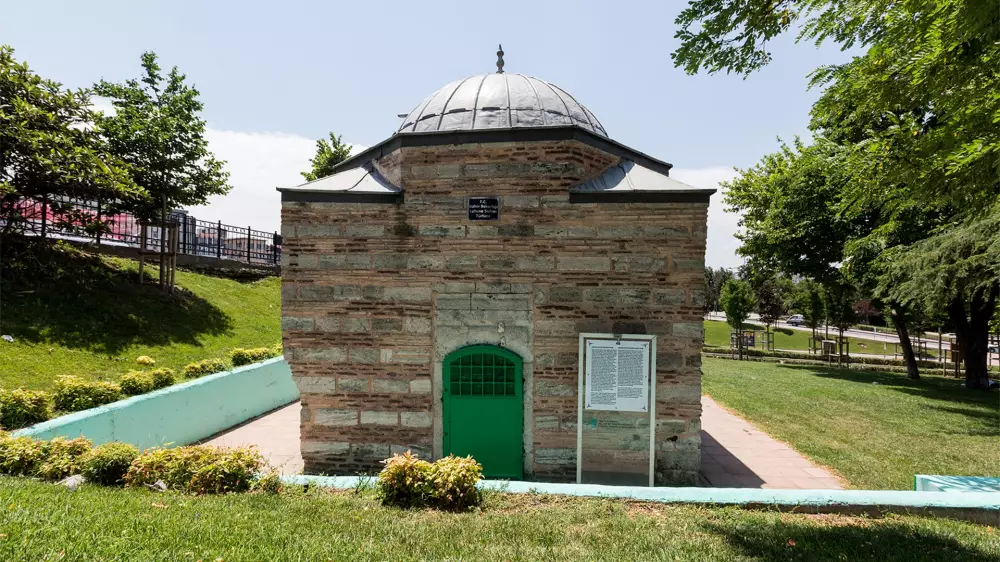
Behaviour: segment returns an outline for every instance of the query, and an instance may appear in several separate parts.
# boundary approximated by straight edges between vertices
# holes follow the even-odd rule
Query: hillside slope
[[[139,368],[135,360],[142,355],[153,357],[157,366],[179,370],[192,361],[223,356],[234,347],[272,346],[280,341],[280,279],[271,277],[247,283],[178,270],[176,281],[179,288],[173,295],[161,292],[155,284],[137,285],[138,265],[136,261],[85,253],[65,245],[18,247],[6,243],[0,287],[0,334],[13,336],[13,343],[0,340],[0,388],[49,389],[58,375],[72,374],[91,379],[116,379],[121,373]],[[158,269],[146,267],[148,281],[153,281]]]

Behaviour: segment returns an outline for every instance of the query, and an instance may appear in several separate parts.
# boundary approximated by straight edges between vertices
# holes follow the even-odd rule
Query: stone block
[[[337,386],[338,392],[347,393],[370,393],[370,378],[365,376],[356,376],[342,375],[338,377],[338,382]]]
[[[471,299],[471,294],[439,294],[435,300],[435,308],[440,311],[443,310],[472,310]]]
[[[597,228],[596,237],[602,239],[609,239],[634,240],[640,237],[641,233],[641,227],[633,225],[610,225]]]
[[[376,254],[371,256],[371,268],[377,270],[385,270],[394,271],[407,269],[408,263],[408,256],[399,254]]]
[[[412,394],[427,394],[431,392],[431,379],[428,377],[411,380],[409,384],[410,392]]]
[[[530,295],[514,294],[487,294],[473,293],[470,299],[472,310],[520,310],[524,311],[531,310],[532,306],[532,299]]]
[[[367,333],[371,331],[371,321],[366,318],[358,318],[349,317],[341,319],[341,331],[345,333]]]
[[[640,272],[645,273],[666,271],[666,259],[650,256],[616,256],[612,258],[614,272]]]
[[[320,408],[314,410],[313,415],[314,424],[321,426],[336,427],[341,427],[354,426],[358,425],[358,411],[350,409]]]
[[[534,235],[534,229],[533,225],[523,224],[511,224],[507,225],[501,225],[497,227],[498,235],[502,237],[530,237]]]
[[[402,427],[421,428],[427,428],[432,426],[432,416],[430,412],[420,411],[422,412],[400,412],[400,423]]]
[[[417,334],[426,334],[431,332],[431,320],[427,318],[417,317],[407,317],[403,319],[403,331],[405,332]]]
[[[281,329],[287,331],[313,331],[315,327],[314,318],[283,316],[281,319]]]
[[[535,225],[535,237],[554,238],[563,238],[567,236],[568,232],[568,227],[563,226],[541,225]]]
[[[360,421],[362,425],[372,425],[397,426],[399,421],[397,412],[389,411],[377,411],[365,410],[360,412]]]
[[[301,453],[308,455],[346,455],[349,450],[349,443],[343,442],[333,442],[307,439],[301,441]]]
[[[524,283],[510,283],[502,281],[486,281],[484,282],[476,282],[474,292],[479,293],[514,294],[526,294],[532,292],[532,285]]]
[[[549,302],[554,303],[580,302],[583,297],[583,291],[577,287],[566,287],[554,286],[549,289]]]
[[[302,361],[315,361],[341,363],[347,360],[347,355],[346,349],[337,347],[329,347],[327,348],[299,348],[294,353],[295,359]]]
[[[539,198],[535,196],[527,196],[507,195],[502,198],[502,205],[506,208],[535,208],[539,206]]]
[[[576,324],[575,320],[571,319],[554,319],[552,320],[536,320],[534,328],[536,336],[573,336],[577,335]]]
[[[308,376],[304,377],[293,377],[293,380],[301,394],[334,394],[336,391],[336,381],[335,377],[323,376]]]
[[[607,257],[590,257],[568,256],[559,256],[557,259],[557,270],[562,271],[604,272],[610,271],[610,259]]]
[[[650,301],[651,290],[647,289],[629,288],[624,288],[620,290],[619,303],[623,305],[637,306],[642,305],[648,305]]]
[[[356,459],[365,459],[380,460],[390,457],[391,445],[387,443],[352,443],[351,448],[351,452]]]
[[[534,460],[536,464],[549,465],[560,465],[575,464],[577,451],[572,448],[536,448],[534,454]]]
[[[551,256],[522,256],[515,259],[515,268],[520,271],[536,272],[547,271],[551,271],[555,269],[555,257]]]
[[[674,288],[658,289],[654,292],[654,304],[664,306],[674,306],[684,304],[686,300],[685,289],[678,287],[672,287]]]
[[[446,266],[449,271],[468,271],[477,269],[478,265],[478,256],[450,256],[446,258]]]
[[[383,394],[400,393],[409,393],[409,381],[401,379],[390,379],[376,378],[372,380],[373,389],[373,393]]]
[[[485,255],[480,258],[480,265],[483,270],[492,271],[501,271],[510,272],[514,270],[516,265],[516,261],[514,257],[507,255]]]
[[[663,239],[685,239],[689,237],[689,232],[687,228],[683,226],[661,226],[649,225],[643,227],[643,235],[648,238]]]
[[[676,258],[672,260],[672,264],[674,271],[683,272],[689,272],[702,271],[704,268],[704,259],[680,259]]]
[[[665,438],[670,436],[679,435],[685,432],[687,425],[686,420],[680,419],[658,419],[656,422],[656,429],[657,435]]]
[[[701,397],[701,390],[699,385],[677,384],[666,384],[658,383],[656,387],[656,401],[675,403],[699,404]]]
[[[493,225],[468,225],[468,238],[493,238],[497,236],[498,231],[498,227]]]
[[[399,318],[371,318],[372,330],[376,332],[398,332],[403,330],[403,319]]]
[[[567,229],[567,238],[588,239],[594,239],[597,235],[597,229],[593,227],[572,226]]]
[[[704,324],[701,322],[675,322],[672,326],[672,332],[675,336],[691,338],[703,338]]]
[[[589,302],[613,304],[617,302],[620,289],[616,288],[606,287],[595,287],[593,288],[589,288],[584,291],[584,300]]]
[[[430,303],[432,299],[432,291],[430,287],[386,287],[384,293],[384,300],[395,302],[414,303]]]
[[[540,431],[555,430],[559,430],[559,420],[558,416],[550,415],[539,415],[534,417],[534,429]]]
[[[466,234],[466,228],[462,225],[445,226],[435,225],[423,225],[418,228],[420,236],[431,237],[464,238]]]
[[[576,384],[557,383],[542,379],[535,379],[533,392],[534,396],[574,396],[577,392],[578,388]]]
[[[374,348],[351,348],[349,351],[349,362],[363,364],[373,364],[377,362],[379,358],[379,350]]]
[[[392,349],[380,349],[381,362],[389,364],[429,364],[430,360],[429,354],[422,350]]]
[[[446,264],[446,259],[444,256],[436,255],[418,255],[416,256],[410,256],[407,262],[408,269],[423,270],[431,270],[444,269]]]
[[[385,226],[381,225],[353,224],[348,224],[344,226],[344,236],[350,238],[375,238],[385,236]]]

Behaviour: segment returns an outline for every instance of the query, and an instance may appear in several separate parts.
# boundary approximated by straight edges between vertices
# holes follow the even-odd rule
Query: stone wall
[[[524,358],[525,419],[525,472],[540,480],[575,479],[577,352],[580,331],[657,334],[657,482],[694,485],[700,461],[700,349],[703,338],[701,315],[707,203],[569,203],[569,188],[600,174],[618,158],[575,140],[411,147],[401,148],[379,161],[379,170],[404,188],[403,204],[283,202],[283,326],[285,353],[302,394],[302,447],[307,473],[343,473],[379,469],[378,462],[393,452],[411,449],[423,454],[441,455],[441,361],[448,352],[471,343],[503,344]],[[466,215],[467,196],[500,195],[502,206],[498,222],[469,222]]]

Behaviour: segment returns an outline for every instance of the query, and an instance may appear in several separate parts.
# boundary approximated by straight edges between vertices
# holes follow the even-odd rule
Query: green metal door
[[[471,455],[482,464],[485,476],[489,478],[523,479],[523,428],[522,361],[516,354],[499,347],[481,345],[463,348],[448,355],[443,363],[443,445],[445,454],[460,456]]]

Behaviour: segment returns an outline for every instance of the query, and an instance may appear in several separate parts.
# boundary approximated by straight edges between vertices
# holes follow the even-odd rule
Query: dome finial
[[[502,49],[502,45],[498,45],[497,57],[498,57],[496,65],[497,65],[497,73],[503,73],[504,62],[503,58],[504,52]]]

